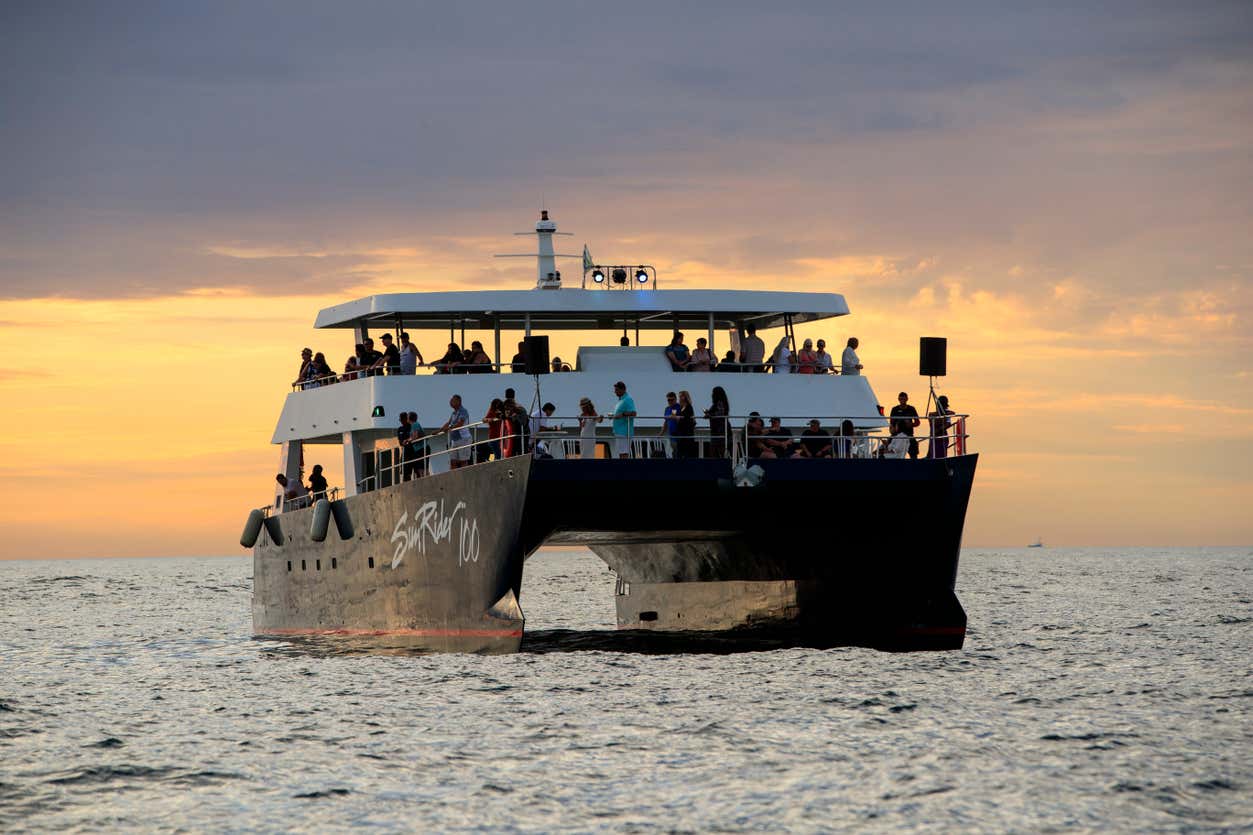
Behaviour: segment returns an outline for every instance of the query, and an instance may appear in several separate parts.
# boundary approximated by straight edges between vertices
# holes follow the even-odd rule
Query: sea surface
[[[1026,831],[1253,832],[1253,550],[1044,550],[964,552],[958,589],[971,621],[964,651],[892,655],[859,648],[655,653],[612,634],[614,578],[590,552],[544,552],[527,564],[522,599],[529,630],[522,654],[506,656],[341,654],[323,647],[254,639],[249,635],[250,558],[0,562],[0,830],[372,831]]]

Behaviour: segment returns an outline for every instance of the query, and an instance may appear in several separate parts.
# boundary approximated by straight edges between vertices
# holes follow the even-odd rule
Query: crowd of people
[[[748,326],[738,354],[733,350],[728,350],[720,361],[707,347],[707,340],[703,337],[696,339],[696,348],[688,350],[683,332],[676,331],[664,351],[673,371],[681,372],[697,372],[833,374],[859,375],[863,368],[856,351],[860,344],[856,337],[849,338],[838,365],[827,351],[825,339],[804,339],[800,351],[792,351],[793,339],[789,336],[782,337],[767,359],[765,342],[757,336],[756,327]]]
[[[684,333],[676,331],[663,352],[675,372],[787,373],[860,375],[863,367],[856,352],[859,345],[857,337],[850,337],[838,364],[826,350],[826,340],[805,339],[799,351],[791,351],[791,337],[783,337],[767,359],[763,342],[751,325],[746,331],[739,353],[729,349],[719,360],[709,348],[705,337],[698,338],[694,350],[686,347]],[[473,340],[467,350],[451,341],[442,356],[428,365],[407,332],[401,332],[395,339],[390,332],[380,335],[382,350],[376,350],[373,338],[365,337],[345,363],[342,372],[333,371],[324,354],[305,347],[301,354],[301,363],[293,387],[312,388],[371,376],[416,374],[419,367],[431,367],[435,374],[496,373],[498,369],[479,340]],[[524,343],[518,342],[518,351],[508,364],[512,373],[526,373]],[[554,373],[572,371],[570,364],[554,356],[549,366]],[[620,345],[630,346],[629,338],[623,336]]]
[[[552,419],[558,409],[549,401],[529,413],[517,400],[514,388],[505,388],[502,398],[493,398],[480,423],[487,428],[486,442],[475,442],[469,412],[458,393],[449,398],[450,415],[434,433],[425,432],[415,411],[400,412],[396,436],[399,455],[395,463],[402,481],[427,475],[430,435],[445,435],[450,469],[457,469],[474,463],[507,458],[530,452],[539,458],[552,457],[548,446],[553,434],[564,429]],[[829,433],[815,417],[798,436],[776,416],[766,421],[757,410],[749,413],[737,439],[747,459],[776,459],[919,458],[920,450],[915,431],[924,419],[910,403],[907,392],[901,392],[889,415],[889,436],[875,437],[858,433],[851,419],[845,419]],[[608,412],[600,412],[588,396],[579,401],[579,458],[596,457],[597,427],[608,420],[612,429],[610,451],[613,458],[631,458],[638,409],[624,382],[618,381],[613,385],[614,405]],[[698,458],[698,420],[690,391],[666,392],[660,436],[669,442],[671,458]],[[737,441],[728,396],[723,386],[714,386],[703,414],[709,429],[706,458],[727,458]],[[313,466],[308,487],[279,473],[276,477],[288,510],[303,507],[328,496],[328,486],[320,465]],[[946,458],[954,417],[947,396],[941,395],[927,417],[929,432],[928,458]]]

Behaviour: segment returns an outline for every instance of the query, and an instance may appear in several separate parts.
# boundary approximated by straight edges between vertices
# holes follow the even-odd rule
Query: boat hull
[[[323,543],[311,539],[311,509],[281,514],[283,545],[264,535],[254,551],[254,631],[259,635],[375,643],[381,648],[484,652],[517,651],[525,622],[519,605],[524,558],[546,544],[587,546],[619,576],[616,609],[619,629],[672,633],[770,634],[808,645],[856,644],[892,650],[955,649],[963,645],[967,618],[954,592],[961,540],[977,455],[941,460],[762,460],[762,479],[755,487],[735,486],[727,460],[536,460],[527,456],[468,467],[344,499],[355,534],[341,541],[333,527]]]
[[[849,643],[898,650],[959,648],[965,640],[966,616],[954,593],[962,534],[977,458],[973,455],[943,460],[761,460],[763,476],[757,487],[734,487],[729,462],[715,460],[535,462],[528,493],[524,540],[588,544],[619,576],[616,605],[619,628],[667,631],[782,630],[815,645]]]
[[[518,602],[523,561],[519,537],[530,459],[526,457],[461,469],[350,497],[342,501],[352,521],[353,537],[343,541],[333,523],[323,542],[311,538],[312,509],[297,510],[277,516],[284,536],[281,546],[264,533],[254,550],[254,592],[252,609],[254,633],[261,636],[313,638],[358,646],[369,643],[395,649],[476,652],[509,652],[518,650],[525,622]]]

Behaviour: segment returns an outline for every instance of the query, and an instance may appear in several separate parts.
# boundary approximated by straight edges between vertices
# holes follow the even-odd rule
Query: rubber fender
[[[258,538],[265,519],[265,513],[260,509],[253,509],[249,514],[244,528],[240,538],[241,547],[250,548],[254,546]]]
[[[272,542],[277,546],[283,546],[285,539],[279,521],[278,517],[269,516],[264,519],[264,525],[268,535]]]
[[[349,540],[353,538],[354,534],[354,528],[349,511],[344,500],[337,500],[330,503],[330,510],[335,522],[341,540]]]
[[[311,522],[310,537],[315,542],[323,542],[326,538],[331,517],[330,504],[326,499],[320,499],[314,504]]]

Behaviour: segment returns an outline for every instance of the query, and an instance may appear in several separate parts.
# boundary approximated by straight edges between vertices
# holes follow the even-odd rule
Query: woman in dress
[[[698,453],[698,445],[695,437],[696,429],[696,422],[690,394],[687,390],[679,390],[678,395],[679,409],[678,414],[676,438],[676,458],[696,458]]]
[[[507,423],[504,413],[503,401],[495,397],[491,402],[483,420],[488,426],[488,452],[497,460],[506,457],[503,452],[502,441]]]
[[[580,459],[586,460],[595,458],[596,444],[596,425],[604,420],[602,416],[598,415],[592,402],[589,397],[581,397],[580,402],[580,413],[579,417],[580,435]]]
[[[802,374],[814,374],[817,369],[817,355],[813,348],[813,340],[808,338],[804,340],[802,348],[798,355],[798,364],[797,371]]]
[[[730,435],[730,426],[729,417],[730,411],[729,402],[725,391],[722,386],[717,386],[712,389],[711,395],[712,405],[705,410],[704,414],[709,420],[711,437],[710,444],[710,457],[718,458],[727,457],[728,443]]]

